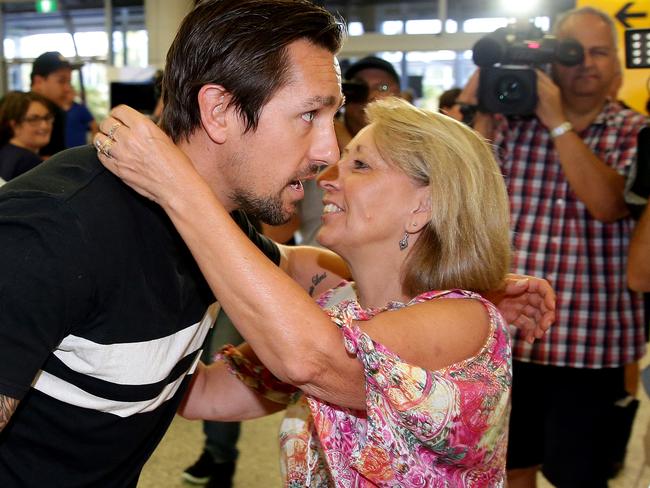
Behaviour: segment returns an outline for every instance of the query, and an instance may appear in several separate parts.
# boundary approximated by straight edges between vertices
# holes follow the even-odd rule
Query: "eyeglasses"
[[[386,93],[390,91],[391,89],[391,85],[392,84],[388,83],[383,82],[385,83],[380,83],[373,85],[370,87],[370,91],[381,93]]]
[[[49,124],[53,122],[54,118],[55,117],[51,114],[41,116],[35,115],[23,118],[22,121],[23,122],[27,123],[33,126],[35,126],[42,122],[48,123]]]

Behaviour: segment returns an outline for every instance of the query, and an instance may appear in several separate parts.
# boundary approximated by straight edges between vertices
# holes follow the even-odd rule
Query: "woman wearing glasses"
[[[7,94],[0,102],[0,178],[8,181],[33,168],[42,161],[38,153],[41,148],[48,144],[52,129],[53,115],[50,110],[48,101],[42,96],[32,92],[21,92],[15,91]]]

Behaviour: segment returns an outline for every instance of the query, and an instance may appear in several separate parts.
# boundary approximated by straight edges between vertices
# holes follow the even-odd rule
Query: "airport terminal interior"
[[[0,49],[0,93],[29,90],[32,63],[44,51],[59,51],[73,66],[72,82],[79,102],[84,102],[97,122],[103,120],[116,104],[128,104],[148,115],[153,115],[157,100],[156,78],[164,68],[166,52],[182,19],[195,3],[190,0],[0,0],[0,27],[4,41]],[[535,28],[541,37],[550,33],[559,14],[573,8],[590,5],[604,10],[616,20],[622,56],[630,56],[624,31],[631,27],[650,28],[650,6],[645,2],[569,0],[315,0],[318,4],[335,13],[346,26],[347,36],[338,57],[343,71],[365,56],[374,55],[390,63],[400,78],[400,89],[419,107],[437,110],[440,95],[451,88],[464,86],[476,68],[473,58],[473,48],[479,41],[499,28],[516,25],[521,29]],[[189,421],[177,416],[142,472],[137,488],[187,488],[200,485],[188,483],[180,474],[202,454],[204,438],[200,421]],[[264,418],[243,422],[233,486],[237,488],[261,488],[282,486],[279,463],[278,430],[282,412]],[[640,402],[633,425],[623,466],[609,484],[610,488],[650,488],[650,395],[639,378],[637,397]],[[636,70],[629,60],[623,71],[621,99],[638,112],[646,113],[648,65]],[[539,488],[551,488],[551,484],[540,473],[537,479]],[[646,357],[640,363],[641,372],[650,362]],[[650,377],[648,373],[645,387],[650,388]]]

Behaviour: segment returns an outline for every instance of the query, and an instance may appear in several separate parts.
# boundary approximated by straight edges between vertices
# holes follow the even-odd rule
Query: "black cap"
[[[71,63],[57,51],[52,51],[50,52],[45,52],[36,58],[33,64],[31,77],[38,76],[46,77],[59,69],[66,68],[72,69],[73,67]]]
[[[400,80],[399,76],[391,63],[383,59],[373,56],[369,56],[360,60],[353,64],[346,70],[344,75],[345,79],[350,80],[354,79],[357,73],[366,69],[377,69],[385,72],[395,79],[395,81],[399,84]]]

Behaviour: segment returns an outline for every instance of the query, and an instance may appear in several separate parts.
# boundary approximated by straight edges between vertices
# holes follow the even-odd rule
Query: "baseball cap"
[[[50,51],[42,54],[36,58],[33,64],[31,77],[37,76],[36,75],[45,77],[58,70],[64,68],[68,68],[72,69],[73,67],[71,63],[57,51]]]
[[[357,73],[366,69],[378,69],[387,73],[397,81],[398,85],[400,80],[399,76],[391,63],[383,59],[373,56],[367,56],[353,64],[344,72],[345,79],[350,80],[354,79]]]

